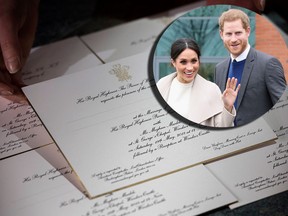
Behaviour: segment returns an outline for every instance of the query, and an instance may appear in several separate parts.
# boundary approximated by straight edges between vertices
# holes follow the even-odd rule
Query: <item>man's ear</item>
[[[219,31],[219,34],[221,39],[223,40],[223,33],[220,29]]]
[[[248,38],[250,36],[251,28],[249,26],[246,30],[246,33],[248,34]]]

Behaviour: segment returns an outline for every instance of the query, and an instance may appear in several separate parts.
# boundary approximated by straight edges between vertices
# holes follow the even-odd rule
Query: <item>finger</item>
[[[233,77],[232,77],[230,83],[230,87],[232,90],[235,82],[235,78]]]
[[[21,78],[21,74],[19,73],[13,74],[9,74],[9,72],[7,71],[0,71],[0,95],[3,96],[10,96],[14,94],[18,94],[18,92],[22,92],[21,88],[25,86],[27,86],[22,82]]]
[[[228,78],[226,82],[226,89],[229,88],[231,80],[231,78]]]
[[[14,93],[14,88],[12,84],[11,83],[11,77],[8,71],[1,71],[0,69],[0,95],[10,95]]]
[[[237,78],[233,77],[232,76],[230,83],[230,88],[234,90],[236,89],[237,82]]]
[[[1,95],[1,97],[2,97],[13,102],[25,105],[29,105],[28,99],[27,99],[23,93],[19,91],[20,92],[15,93],[11,95]]]
[[[234,78],[232,86],[232,89],[235,90],[236,88],[237,82],[238,82],[237,78],[232,77]]]
[[[14,94],[14,90],[13,86],[7,85],[9,84],[1,83],[0,84],[0,95],[7,96]]]
[[[22,74],[21,71],[15,74],[11,74],[10,77],[11,75],[11,83],[16,86],[20,88],[24,87],[25,86],[27,85],[23,82],[22,78]]]
[[[237,88],[236,89],[236,90],[237,95],[240,89],[241,85],[242,84],[238,84]]]
[[[3,60],[6,67],[9,72],[13,74],[14,73],[18,72],[21,68],[21,49],[18,38],[17,26],[17,22],[14,17],[8,14],[9,15],[2,15],[0,21],[1,30],[0,33],[0,45],[3,57]]]

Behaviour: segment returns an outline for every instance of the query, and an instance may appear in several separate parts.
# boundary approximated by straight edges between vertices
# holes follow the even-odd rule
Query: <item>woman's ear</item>
[[[173,59],[171,57],[170,61],[171,67],[172,65],[175,69],[175,63]]]

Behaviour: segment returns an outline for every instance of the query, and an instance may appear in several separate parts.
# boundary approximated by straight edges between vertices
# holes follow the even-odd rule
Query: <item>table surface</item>
[[[79,1],[75,0],[41,0],[40,2],[38,26],[33,47],[46,44],[77,35],[83,35],[120,24],[131,20],[149,15],[154,12],[164,12],[164,11],[174,7],[176,1],[171,1],[170,5],[166,3],[166,7],[158,8],[158,11],[153,4],[154,9],[147,12],[143,11],[137,14],[140,9],[131,13],[132,9],[127,12],[131,15],[127,17],[124,16],[125,12],[121,13],[113,13],[117,7],[116,2],[114,3],[114,8],[110,12],[104,11],[108,4],[104,5],[104,10],[98,0],[83,0]],[[219,216],[223,215],[236,216],[242,215],[277,216],[288,216],[288,191],[287,191],[260,200],[232,210],[227,207],[214,210],[202,215],[213,216]],[[284,20],[279,18],[277,11],[269,10],[271,20],[281,28],[283,26],[287,26],[287,22]],[[197,2],[195,1],[185,1],[177,0],[183,5],[188,2]],[[287,34],[285,27],[283,27],[283,32]],[[123,4],[127,4],[130,2],[126,0]]]

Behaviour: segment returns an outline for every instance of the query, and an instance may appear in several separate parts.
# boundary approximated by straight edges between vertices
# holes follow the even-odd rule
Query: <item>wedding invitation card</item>
[[[138,216],[147,215],[151,216],[170,215],[182,215],[186,216],[197,215],[227,205],[236,201],[236,199],[202,164],[167,176],[140,184],[97,198],[90,200],[85,195],[85,190],[80,186],[76,175],[71,169],[61,153],[54,143],[30,152],[6,159],[0,163],[0,170],[1,174],[0,183],[1,196],[0,203],[0,215],[11,216],[36,215],[49,216],[60,216],[67,215],[72,216],[95,215],[111,215],[118,216],[129,215]]]
[[[266,122],[261,118],[247,126],[225,130],[211,130],[190,126],[175,118],[164,109],[155,98],[152,91],[153,85],[149,82],[147,66],[149,52],[145,52],[92,68],[88,70],[60,77],[22,88],[24,92],[56,143],[83,184],[90,198],[98,197],[126,187],[154,179],[205,162],[213,160],[257,146],[261,147],[261,143],[276,140],[276,135]],[[45,94],[45,100],[42,99]]]

